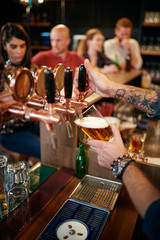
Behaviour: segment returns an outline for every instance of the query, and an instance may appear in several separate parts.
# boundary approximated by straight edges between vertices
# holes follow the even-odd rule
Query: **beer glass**
[[[93,105],[89,107],[86,111],[81,114],[80,117],[75,120],[75,124],[79,126],[82,131],[91,139],[107,141],[111,141],[113,138],[113,133],[111,128],[107,121],[105,120],[101,114],[96,108],[94,104]]]
[[[145,138],[146,138],[146,132],[144,130],[140,129],[134,129],[130,136],[129,144],[129,148],[128,148],[130,153],[138,153],[143,151]]]
[[[26,200],[28,196],[29,186],[29,166],[27,162],[23,161],[19,162],[13,162],[8,164],[7,167],[6,172],[7,182],[8,200],[9,212],[11,212],[25,200]]]

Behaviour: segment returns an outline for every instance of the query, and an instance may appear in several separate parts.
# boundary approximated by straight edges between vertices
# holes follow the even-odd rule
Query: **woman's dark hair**
[[[6,51],[4,48],[5,44],[10,41],[13,37],[23,40],[26,42],[27,50],[26,48],[26,53],[23,60],[22,61],[21,65],[24,67],[30,68],[31,64],[31,52],[30,41],[27,33],[23,27],[19,24],[15,23],[6,23],[6,24],[2,26],[0,38],[0,54],[2,63],[5,64],[8,59],[8,56]]]

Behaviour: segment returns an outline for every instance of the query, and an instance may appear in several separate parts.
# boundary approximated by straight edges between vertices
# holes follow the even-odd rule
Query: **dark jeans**
[[[39,124],[37,124],[24,129],[24,131],[22,128],[22,131],[17,131],[13,133],[2,134],[1,132],[0,137],[0,144],[5,148],[8,150],[16,152],[22,154],[40,159],[41,159],[40,148],[40,129]]]

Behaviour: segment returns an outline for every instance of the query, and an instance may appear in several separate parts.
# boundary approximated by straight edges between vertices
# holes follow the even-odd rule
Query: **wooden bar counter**
[[[141,69],[137,70],[139,69],[132,69],[128,72],[127,72],[124,70],[120,70],[119,72],[115,73],[109,73],[105,74],[110,80],[116,83],[125,84],[130,84],[135,81],[136,78],[141,76],[142,72],[142,70]]]
[[[80,181],[80,179],[76,178],[74,174],[73,170],[67,169],[61,169],[56,172],[40,186],[34,194],[35,203],[38,205],[41,200],[40,196],[42,196],[44,203],[46,199],[48,199],[46,203],[41,208],[38,212],[31,216],[29,223],[19,229],[14,220],[14,214],[8,217],[6,221],[1,222],[0,226],[1,240],[4,239],[32,240],[36,239],[46,226],[63,204],[69,197],[72,192]],[[122,189],[114,209],[113,209],[108,218],[106,222],[102,231],[99,239],[103,240],[110,239],[122,240],[127,240],[131,239],[135,226],[138,214],[131,202],[124,186]],[[55,181],[55,184],[64,180],[60,179],[65,177],[69,178],[60,191],[55,194],[51,193],[56,191],[56,188],[52,181]],[[33,200],[32,194],[29,198],[31,205]],[[23,221],[22,220],[19,214],[19,221]],[[50,198],[46,197],[49,193]],[[57,184],[57,190],[59,187]],[[11,232],[13,230],[14,234]]]

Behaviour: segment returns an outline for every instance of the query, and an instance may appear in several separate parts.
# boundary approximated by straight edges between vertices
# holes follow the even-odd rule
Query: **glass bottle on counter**
[[[4,155],[0,155],[0,221],[5,218],[8,214],[8,212],[7,197],[6,192],[6,178],[5,178],[7,162],[7,157]]]
[[[129,48],[127,52],[126,63],[126,70],[128,73],[131,69],[131,55],[130,50]]]
[[[76,157],[76,162],[75,173],[76,177],[80,178],[81,179],[86,175],[87,171],[87,159],[85,151],[84,143],[82,142],[80,142],[79,147],[78,153]]]
[[[118,62],[118,57],[119,56],[115,55],[114,63],[117,67],[119,69],[120,68]]]

